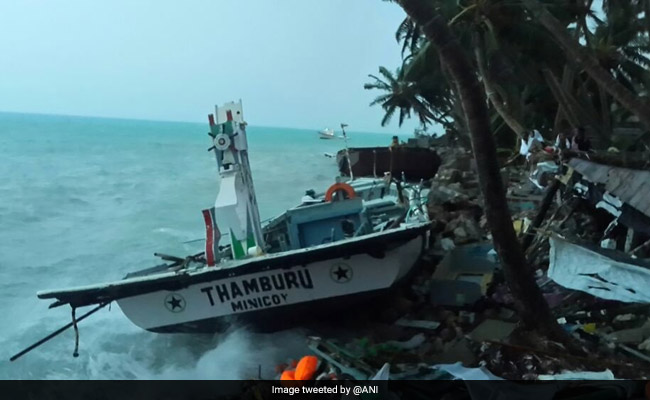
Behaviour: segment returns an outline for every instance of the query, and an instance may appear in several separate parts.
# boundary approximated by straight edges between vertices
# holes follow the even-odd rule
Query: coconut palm
[[[471,136],[471,140],[476,162],[480,187],[484,198],[485,212],[497,252],[501,260],[506,279],[515,299],[515,307],[525,325],[551,338],[568,342],[567,334],[560,328],[526,264],[525,255],[516,237],[508,209],[496,154],[496,146],[490,129],[485,96],[477,78],[476,72],[469,61],[465,50],[448,27],[448,21],[440,15],[436,15],[427,0],[398,0],[400,4],[411,18],[422,26],[427,39],[434,45],[444,63],[448,68],[458,89]]]
[[[572,126],[583,125],[589,127],[607,143],[613,126],[626,117],[630,108],[613,106],[614,98],[603,86],[591,77],[579,60],[562,50],[555,38],[519,0],[427,0],[428,4],[449,22],[449,27],[474,65],[491,105],[490,111],[492,121],[500,121],[519,135],[530,127],[546,131],[554,130],[565,118]],[[637,93],[647,91],[647,53],[649,49],[646,20],[638,15],[647,4],[648,0],[604,0],[605,17],[601,20],[593,8],[593,0],[545,0],[554,17],[565,30],[571,40],[585,50],[590,49],[598,62],[621,86]],[[428,106],[434,121],[458,118],[459,103],[454,87],[437,54],[424,38],[421,23],[407,16],[397,29],[396,38],[402,42],[403,74],[411,95],[415,93],[421,105]],[[409,118],[411,109],[406,108],[403,115]]]
[[[633,114],[650,130],[650,105],[644,100],[638,98],[636,94],[613,76],[610,71],[603,67],[598,59],[593,53],[584,47],[567,32],[566,25],[562,24],[548,9],[537,0],[520,0],[530,13],[533,18],[546,28],[559,44],[568,58],[575,61],[589,76],[622,106]]]
[[[637,17],[638,12],[636,7],[629,0],[616,2],[617,6],[613,6],[611,0],[604,4],[606,20],[598,25],[593,35],[593,42],[590,48],[603,67],[608,69],[619,82],[632,91],[648,84],[650,60],[647,55],[650,50],[650,42],[645,31],[645,27]]]
[[[431,2],[436,8],[436,13],[448,19],[451,30],[458,39],[476,67],[491,105],[490,113],[498,115],[503,122],[515,133],[521,137],[530,125],[539,128],[552,126],[552,120],[540,121],[540,117],[551,113],[537,113],[538,108],[547,111],[548,101],[552,96],[548,89],[544,90],[545,83],[539,73],[541,60],[556,60],[557,46],[549,40],[548,34],[526,20],[526,15],[517,2],[497,0],[467,0],[462,2],[438,0]]]
[[[423,41],[423,36],[421,31],[421,27],[416,24],[407,16],[399,26],[395,34],[396,40],[402,43],[402,58],[404,59],[406,54],[412,55],[416,53]]]
[[[645,23],[638,17],[640,10],[639,2],[627,0],[610,0],[603,3],[604,19],[598,19],[595,29],[586,32],[584,36],[589,38],[585,42],[588,49],[597,59],[601,67],[605,68],[618,82],[629,90],[638,93],[644,93],[650,85],[650,77],[648,71],[650,60],[646,55],[650,48]],[[611,132],[614,126],[624,123],[629,117],[629,113],[625,108],[615,107],[612,103],[612,98],[604,88],[584,73],[582,89],[594,108],[600,115],[603,128],[606,132]]]
[[[375,81],[364,84],[364,88],[368,90],[378,89],[387,92],[375,98],[370,104],[371,106],[379,104],[386,111],[380,125],[384,126],[388,124],[392,118],[395,112],[399,110],[399,126],[401,126],[406,118],[411,116],[411,112],[415,113],[423,127],[425,127],[432,122],[435,117],[426,101],[419,93],[418,85],[413,82],[407,81],[404,77],[403,67],[398,68],[394,74],[384,67],[379,67],[379,72],[382,78],[371,74],[368,76]]]
[[[426,41],[415,53],[410,54],[408,60],[403,64],[404,79],[414,84],[418,91],[419,96],[425,100],[432,115],[431,119],[446,128],[460,132],[464,131],[463,116],[460,110],[458,98],[447,70],[437,53]]]

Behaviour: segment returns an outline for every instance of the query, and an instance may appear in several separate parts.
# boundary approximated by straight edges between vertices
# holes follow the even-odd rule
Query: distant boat
[[[334,130],[330,128],[326,128],[318,132],[319,136],[322,139],[345,139],[349,140],[350,139],[346,137],[344,130],[342,135],[336,135]],[[343,128],[348,125],[342,123],[342,128]]]
[[[332,139],[337,138],[334,133],[334,130],[330,128],[326,128],[318,132],[320,136],[321,139]]]

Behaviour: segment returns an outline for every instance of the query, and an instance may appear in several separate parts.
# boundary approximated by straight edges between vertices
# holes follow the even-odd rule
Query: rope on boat
[[[376,150],[373,150],[373,174],[374,178],[377,178],[376,167]]]
[[[74,318],[72,322],[69,323],[55,331],[38,341],[16,354],[10,358],[11,363],[37,347],[57,336],[69,328],[78,323],[110,303],[110,302],[101,303],[95,308],[89,311],[85,314],[78,318]],[[77,348],[78,346],[78,335],[77,337]],[[73,312],[74,314],[74,307]]]
[[[79,356],[78,350],[79,346],[79,332],[77,324],[76,313],[76,307],[72,306],[71,307],[71,312],[72,322],[75,333],[75,345],[73,353],[73,357],[75,357],[75,358]]]

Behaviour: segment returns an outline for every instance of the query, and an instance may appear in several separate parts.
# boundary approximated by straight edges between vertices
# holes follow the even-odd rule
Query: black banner
[[[258,400],[273,399],[391,399],[419,400],[432,399],[458,400],[509,399],[525,400],[532,399],[550,400],[645,399],[650,387],[647,382],[637,381],[554,381],[538,382],[433,380],[429,381],[232,381],[0,381],[0,396],[4,399],[67,400],[107,400],[111,399],[130,400],[174,400],[178,399],[199,400],[242,399]]]

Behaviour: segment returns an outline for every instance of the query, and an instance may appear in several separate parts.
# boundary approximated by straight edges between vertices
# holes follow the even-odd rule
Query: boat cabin
[[[265,241],[269,247],[267,251],[271,253],[290,250],[294,250],[326,244],[383,230],[404,213],[404,208],[399,204],[395,195],[389,191],[380,192],[375,185],[367,185],[355,189],[355,196],[351,198],[339,198],[335,197],[330,201],[325,201],[321,195],[320,202],[304,204],[294,207],[277,217],[264,227]]]

